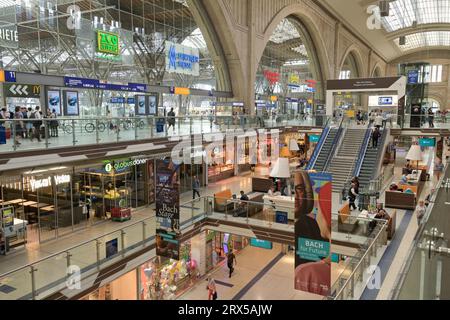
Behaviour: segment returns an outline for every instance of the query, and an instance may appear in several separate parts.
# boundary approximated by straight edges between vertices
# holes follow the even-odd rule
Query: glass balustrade
[[[0,120],[0,132],[4,132],[6,143],[0,144],[0,153],[5,152],[44,149],[86,145],[114,143],[128,141],[137,141],[158,138],[186,136],[192,134],[205,134],[222,132],[229,129],[241,129],[245,130],[261,128],[277,128],[289,126],[314,126],[325,127],[329,122],[329,116],[318,116],[303,118],[283,115],[273,119],[256,116],[214,117],[213,118],[192,116],[186,117],[154,117],[100,118],[14,119]]]

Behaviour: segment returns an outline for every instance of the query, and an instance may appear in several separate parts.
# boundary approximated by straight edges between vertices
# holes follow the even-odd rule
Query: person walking
[[[227,264],[229,271],[229,278],[231,278],[232,274],[234,271],[234,267],[237,263],[236,258],[232,250],[231,249],[227,256]]]
[[[378,142],[381,135],[380,131],[378,127],[376,127],[373,132],[372,135],[372,148],[374,149],[378,148]]]
[[[32,122],[33,128],[33,133],[31,139],[32,142],[35,137],[39,142],[41,142],[41,134],[40,129],[42,125],[42,116],[40,112],[40,107],[38,106],[36,106],[35,110],[31,115]]]
[[[193,181],[193,186],[192,184],[193,190],[193,200],[195,200],[196,194],[199,198],[201,197],[200,192],[200,181],[197,176],[194,176]]]
[[[428,111],[428,116],[429,128],[435,128],[434,121],[434,114],[431,108],[429,108]]]
[[[444,166],[441,159],[437,158],[436,159],[434,169],[434,174],[436,175],[437,181],[440,181],[440,178],[444,170]]]
[[[417,221],[419,226],[422,224],[424,216],[425,216],[426,210],[425,202],[421,200],[416,208],[415,213],[416,213]]]
[[[352,211],[357,209],[355,202],[358,195],[358,190],[355,183],[352,183],[351,186],[350,191],[349,189],[348,196],[349,200],[350,210],[352,210]]]
[[[217,293],[215,280],[212,278],[207,278],[207,282],[208,282],[207,286],[208,294],[208,300],[217,300]]]
[[[175,135],[175,128],[176,118],[175,120],[176,115],[173,108],[171,108],[171,109],[167,115],[168,115],[168,125],[169,125],[167,130],[171,129],[169,128],[172,127],[173,127],[173,132]]]
[[[379,130],[383,125],[383,119],[382,115],[378,113],[375,118],[375,121],[374,126],[378,128]]]

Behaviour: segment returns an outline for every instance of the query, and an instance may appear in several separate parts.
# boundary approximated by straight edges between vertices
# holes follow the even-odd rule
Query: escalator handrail
[[[369,123],[369,126],[366,131],[365,137],[361,146],[357,162],[354,169],[353,176],[355,177],[359,177],[364,161],[366,157],[367,151],[370,141],[370,139],[372,131]]]
[[[331,131],[330,127],[327,125],[322,133],[322,134],[318,143],[318,144],[313,152],[313,154],[311,157],[311,161],[309,161],[308,166],[307,164],[306,170],[311,170],[313,169],[325,143]]]
[[[386,140],[389,132],[390,131],[386,128],[384,128],[380,145],[382,147],[378,149],[376,161],[375,163],[377,166],[376,170],[374,170],[372,174],[371,179],[372,180],[375,178],[378,173],[379,164],[382,156],[383,156],[385,147]]]
[[[344,118],[342,118],[336,136],[333,141],[333,145],[332,149],[331,149],[324,167],[323,171],[327,171],[326,170],[329,165],[331,160],[334,156],[335,153],[343,131],[343,128]]]

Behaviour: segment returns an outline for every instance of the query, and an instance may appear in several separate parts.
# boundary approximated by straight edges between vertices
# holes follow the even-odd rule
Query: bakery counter
[[[294,221],[295,219],[295,197],[281,196],[273,196],[265,195],[263,198],[265,207],[266,209],[273,208],[271,209],[277,212],[287,212],[288,214],[288,220]]]

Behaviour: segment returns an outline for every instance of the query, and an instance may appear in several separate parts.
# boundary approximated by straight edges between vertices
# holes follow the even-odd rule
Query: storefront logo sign
[[[36,179],[32,178],[30,181],[31,187],[33,191],[44,188],[50,187],[52,184],[52,177],[48,177],[44,179]],[[54,177],[55,181],[55,185],[60,185],[66,183],[70,183],[71,181],[71,176],[69,175],[59,175]]]
[[[120,172],[130,167],[137,165],[145,164],[148,160],[149,159],[137,159],[133,160],[127,160],[115,162],[108,161],[105,165],[104,168],[105,172],[110,173],[114,171],[116,172]]]
[[[19,43],[17,26],[13,25],[8,26],[4,25],[0,27],[0,46],[5,47],[13,48],[17,48]]]
[[[115,56],[119,55],[120,51],[119,39],[119,35],[114,33],[106,32],[98,30],[97,33],[97,51],[101,53],[105,53],[115,55]]]
[[[170,73],[174,72],[175,73],[186,74],[195,76],[199,76],[199,69],[200,55],[198,49],[185,46],[171,42],[166,41],[166,71]]]

